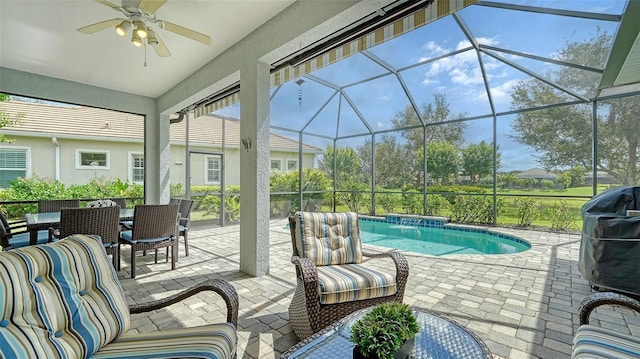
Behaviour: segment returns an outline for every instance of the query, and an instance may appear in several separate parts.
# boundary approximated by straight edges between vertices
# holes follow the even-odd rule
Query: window
[[[287,160],[287,171],[297,171],[298,169],[298,161],[296,160]]]
[[[78,150],[76,151],[77,169],[109,169],[109,151]]]
[[[205,156],[206,169],[205,167],[206,178],[205,180],[207,184],[220,184],[221,168],[221,160],[220,156]]]
[[[27,176],[28,170],[27,164],[28,158],[28,149],[8,148],[0,148],[0,188],[9,188],[12,181],[21,177],[23,178]]]
[[[144,155],[140,153],[130,153],[130,181],[138,183],[144,183]]]
[[[271,162],[271,172],[276,171],[282,171],[282,160],[278,159],[272,159]]]

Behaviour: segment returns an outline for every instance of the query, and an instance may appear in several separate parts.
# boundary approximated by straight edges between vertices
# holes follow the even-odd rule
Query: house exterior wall
[[[23,136],[10,136],[16,141],[11,144],[3,144],[0,148],[27,149],[27,176],[31,177],[36,175],[43,178],[56,178],[56,164],[59,160],[59,180],[66,185],[83,184],[97,178],[120,179],[124,181],[134,182],[132,176],[132,155],[143,154],[144,148],[141,142],[110,141],[56,137],[55,142],[49,137]],[[184,187],[185,183],[186,163],[185,145],[172,143],[170,147],[170,156],[171,184],[181,183]],[[225,162],[225,185],[239,185],[241,173],[240,164],[240,150],[236,148],[227,148],[224,154]],[[206,154],[192,154],[191,161],[191,185],[203,185],[219,183],[206,183]],[[80,152],[108,153],[107,167],[96,167],[78,166]],[[298,161],[298,154],[294,152],[278,151],[271,151],[271,159],[281,160],[283,164],[282,172],[288,172],[286,167],[287,161]],[[190,150],[200,151],[221,152],[221,148],[191,145]],[[305,168],[313,166],[315,154],[305,153],[303,157],[303,164]],[[55,154],[58,146],[59,155]]]

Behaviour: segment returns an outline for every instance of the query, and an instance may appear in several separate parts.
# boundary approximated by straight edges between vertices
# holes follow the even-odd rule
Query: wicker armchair
[[[135,206],[133,224],[132,229],[120,232],[120,245],[131,245],[131,278],[135,278],[136,272],[136,257],[135,252],[139,251],[156,250],[162,248],[171,248],[171,270],[175,269],[175,265],[177,254],[178,222],[178,211],[179,205],[175,204],[168,204],[166,205],[139,205]],[[157,263],[157,253],[154,261]]]
[[[53,243],[25,247],[6,252],[0,252],[0,291],[3,295],[0,305],[0,312],[3,316],[0,322],[0,358],[214,358],[227,359],[236,358],[237,346],[238,295],[232,285],[221,279],[208,280],[183,292],[174,294],[158,300],[131,306],[127,302],[122,286],[100,243],[87,235],[75,234]],[[158,310],[186,299],[202,291],[213,291],[222,297],[226,305],[226,321],[140,333],[131,332],[131,315]],[[190,302],[197,301],[197,297],[191,297]],[[27,284],[27,278],[33,279]]]
[[[640,314],[640,301],[619,293],[609,292],[597,292],[590,295],[585,298],[580,305],[579,310],[579,322],[580,326],[576,332],[573,343],[572,358],[640,358],[640,338],[620,333],[614,330],[589,324],[591,313],[597,308],[604,305],[617,306],[621,306],[635,311]]]
[[[357,213],[338,213],[298,212],[289,217],[293,251],[292,262],[296,267],[297,286],[289,308],[289,318],[296,334],[300,339],[304,339],[336,321],[355,311],[384,302],[402,302],[409,271],[407,259],[399,252],[369,253],[362,251]],[[387,257],[393,260],[396,272],[392,274],[375,270],[362,263],[363,256],[375,258]]]
[[[59,212],[61,208],[66,207],[71,207],[69,208],[76,207],[74,208],[80,207],[80,201],[76,199],[64,199],[60,200],[38,200],[38,213]]]
[[[63,238],[75,234],[95,235],[102,242],[107,254],[112,256],[113,265],[116,269],[119,262],[119,249],[118,251],[120,229],[119,220],[119,206],[109,206],[107,207],[67,208],[60,209],[60,224],[58,229],[51,228],[49,231],[50,242],[53,238]]]

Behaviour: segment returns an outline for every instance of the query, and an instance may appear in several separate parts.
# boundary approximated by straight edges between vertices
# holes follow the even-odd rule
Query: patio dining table
[[[60,222],[60,212],[45,212],[41,213],[29,213],[25,215],[25,217],[27,224],[27,229],[30,233],[30,245],[34,245],[37,244],[38,231],[47,229],[51,227],[56,227]],[[134,213],[134,209],[130,208],[120,209],[120,221],[126,221],[133,220]]]

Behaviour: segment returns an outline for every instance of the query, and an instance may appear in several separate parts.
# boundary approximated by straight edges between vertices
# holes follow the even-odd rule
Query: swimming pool
[[[502,254],[522,252],[531,248],[529,243],[516,237],[492,232],[477,228],[470,228],[445,225],[443,221],[421,218],[404,218],[400,217],[370,218],[361,217],[359,221],[362,241],[369,244],[438,256],[450,254]]]

